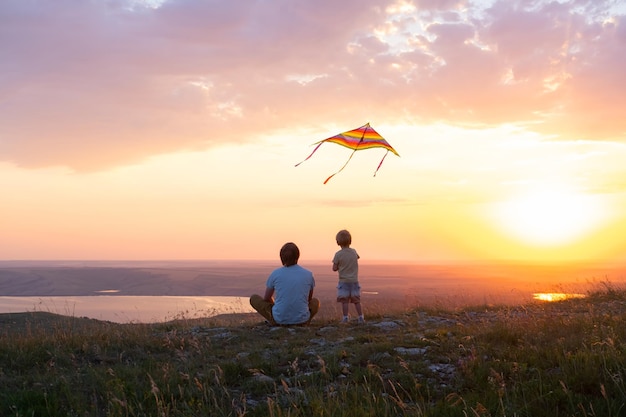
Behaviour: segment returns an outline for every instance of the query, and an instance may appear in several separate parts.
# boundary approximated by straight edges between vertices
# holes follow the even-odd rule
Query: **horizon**
[[[607,261],[601,260],[538,260],[516,259],[493,259],[480,258],[476,259],[435,259],[419,260],[397,259],[359,259],[359,265],[426,265],[456,266],[471,265],[479,266],[492,265],[498,265],[505,266],[509,265],[556,266],[563,266],[574,267],[582,265],[606,265],[612,267],[626,267],[626,261],[618,260]],[[281,267],[280,260],[277,256],[276,259],[257,259],[251,258],[213,259],[209,258],[203,259],[0,259],[0,266],[11,264],[65,264],[69,265],[92,264],[143,264],[147,265],[166,264],[231,264],[235,263],[254,264],[260,264]],[[306,259],[300,258],[297,264],[302,265],[306,263],[318,265],[326,264],[331,265],[332,259]]]
[[[247,300],[250,295],[262,292],[269,273],[280,266],[277,261],[220,261],[78,261],[0,262],[0,312],[43,311],[117,320],[151,320],[155,317],[171,317],[191,310],[196,314],[214,314],[208,310],[243,311],[249,308]],[[549,301],[602,289],[623,287],[626,282],[624,265],[591,264],[471,263],[449,264],[428,264],[393,262],[364,262],[359,269],[359,280],[362,288],[365,311],[372,307],[400,309],[421,306],[446,306],[453,308],[475,305],[521,305],[538,300]],[[300,264],[312,271],[316,282],[314,293],[323,303],[324,311],[337,313],[336,293],[337,273],[333,271],[329,262],[305,262]]]

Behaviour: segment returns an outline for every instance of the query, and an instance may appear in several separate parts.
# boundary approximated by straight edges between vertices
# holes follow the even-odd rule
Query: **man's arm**
[[[313,296],[313,288],[311,288],[308,296],[308,301],[310,302]]]
[[[265,292],[264,299],[264,300],[269,302],[273,302],[273,300],[274,288],[271,288],[267,287]]]

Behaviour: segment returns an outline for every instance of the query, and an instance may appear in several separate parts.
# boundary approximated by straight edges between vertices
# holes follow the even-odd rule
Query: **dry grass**
[[[267,327],[256,314],[226,315],[208,318],[178,317],[164,324],[118,324],[43,313],[0,315],[0,416],[320,416],[618,416],[626,414],[626,326],[626,292],[606,285],[586,298],[554,303],[533,303],[522,306],[477,306],[472,308],[418,307],[389,312],[387,306],[368,306],[368,324],[338,325],[337,316],[317,318],[311,327]]]

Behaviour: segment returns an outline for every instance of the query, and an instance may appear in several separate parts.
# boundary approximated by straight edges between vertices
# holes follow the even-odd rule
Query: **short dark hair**
[[[280,257],[281,261],[284,266],[291,266],[297,264],[300,254],[299,249],[296,244],[292,242],[288,242],[283,245],[280,251]]]

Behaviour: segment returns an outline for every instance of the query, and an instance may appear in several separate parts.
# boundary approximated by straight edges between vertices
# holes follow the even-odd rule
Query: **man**
[[[280,258],[283,266],[273,271],[267,279],[265,295],[262,297],[256,294],[250,297],[250,305],[273,325],[304,325],[309,324],[314,315],[319,311],[320,304],[319,300],[313,297],[315,282],[312,272],[297,264],[300,254],[298,247],[293,242],[288,242],[280,249]]]

